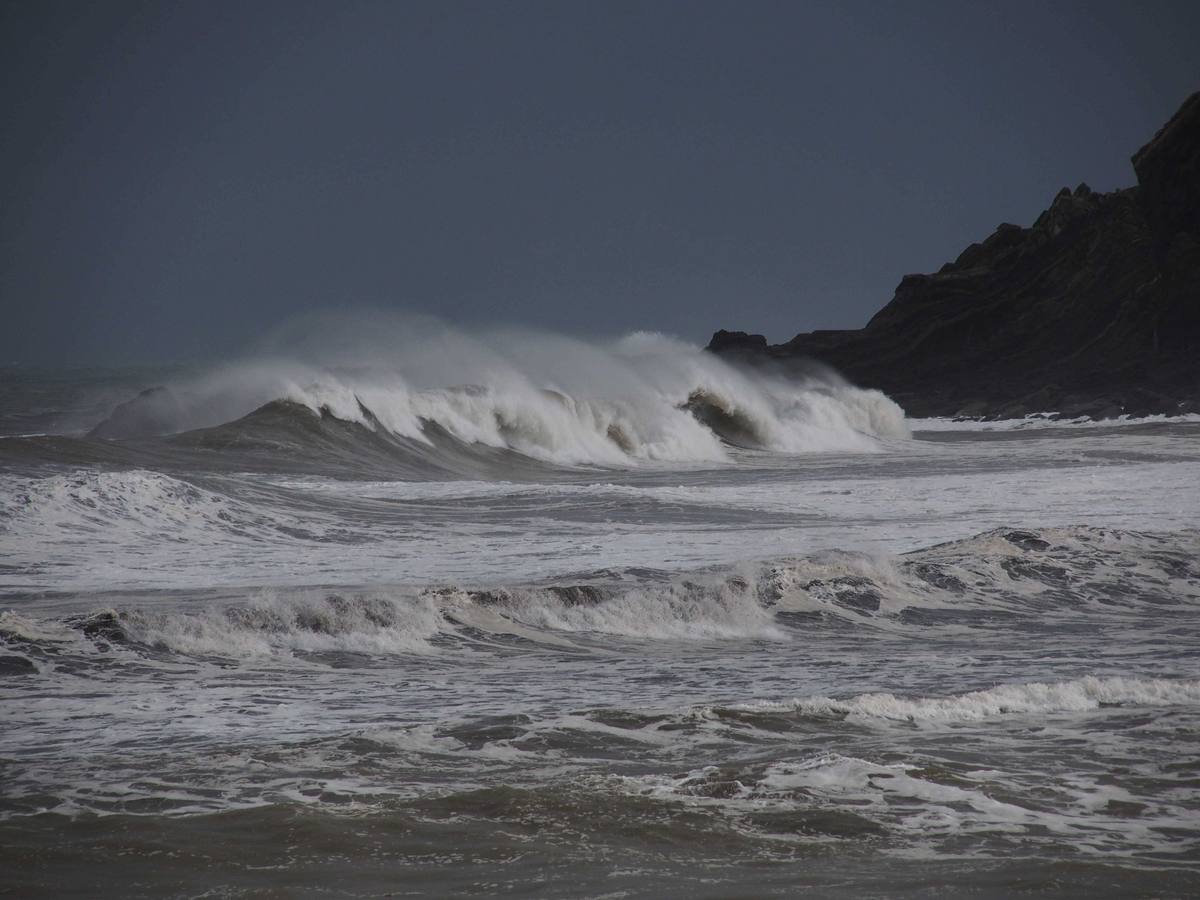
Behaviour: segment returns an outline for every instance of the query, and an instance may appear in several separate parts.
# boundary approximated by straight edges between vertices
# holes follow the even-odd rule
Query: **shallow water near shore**
[[[1188,422],[868,434],[836,448],[796,452],[723,443],[719,460],[632,459],[626,464],[567,464],[438,434],[410,445],[336,416],[296,410],[273,414],[267,454],[261,417],[232,433],[101,441],[74,432],[0,438],[0,858],[12,896],[702,896],[1180,896],[1200,891],[1200,425]]]

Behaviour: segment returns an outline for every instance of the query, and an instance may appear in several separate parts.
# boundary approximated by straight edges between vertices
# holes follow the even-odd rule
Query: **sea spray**
[[[560,335],[512,331],[466,332],[426,318],[340,319],[312,325],[327,341],[317,341],[309,332],[268,342],[258,355],[173,382],[130,401],[93,432],[98,437],[121,438],[123,424],[131,429],[128,436],[185,431],[228,423],[274,401],[286,400],[340,421],[429,444],[430,425],[468,445],[508,449],[552,464],[626,465],[640,461],[725,461],[729,444],[782,453],[879,450],[881,439],[905,438],[909,434],[902,410],[882,394],[849,386],[833,373],[816,370],[796,379],[741,370],[692,345],[662,335],[638,333],[616,341],[589,343]]]

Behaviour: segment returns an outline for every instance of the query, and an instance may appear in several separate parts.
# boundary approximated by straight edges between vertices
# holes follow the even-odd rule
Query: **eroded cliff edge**
[[[884,390],[914,416],[959,415],[1006,417],[1046,411],[1101,417],[1129,414],[1200,412],[1200,93],[1196,93],[1132,159],[1138,185],[1109,193],[1064,188],[1030,228],[1003,223],[984,241],[972,244],[935,274],[905,275],[890,302],[860,330],[803,332],[784,344],[770,346],[761,335],[718,330],[707,349],[746,364],[797,368],[812,358],[832,366],[858,385]]]

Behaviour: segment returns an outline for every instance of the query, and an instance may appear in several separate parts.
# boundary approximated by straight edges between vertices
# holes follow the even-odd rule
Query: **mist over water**
[[[303,320],[279,330],[235,362],[154,373],[25,374],[5,386],[0,461],[0,839],[7,882],[24,897],[79,892],[250,896],[263,891],[564,896],[890,895],[944,889],[1005,898],[1017,884],[1042,893],[1191,895],[1199,880],[1195,739],[1200,727],[1200,425],[1191,421],[978,424],[909,422],[891,400],[815,368],[803,377],[743,371],[670,336],[640,333],[598,344],[513,328],[464,331],[430,319],[360,315]]]

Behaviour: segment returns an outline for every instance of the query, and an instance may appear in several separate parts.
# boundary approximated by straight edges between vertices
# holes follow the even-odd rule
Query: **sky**
[[[222,357],[307,312],[351,307],[413,310],[464,324],[516,324],[600,339],[639,329],[665,331],[703,344],[718,327],[754,331],[778,341],[812,328],[858,328],[889,299],[903,274],[934,270],[1005,221],[1029,225],[1063,185],[1109,190],[1135,183],[1129,158],[1200,84],[1200,3],[728,2],[203,2],[0,2],[0,363],[35,365],[147,363]]]

